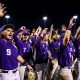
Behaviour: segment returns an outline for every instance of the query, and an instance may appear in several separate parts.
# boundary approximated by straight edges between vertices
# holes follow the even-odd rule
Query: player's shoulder
[[[0,39],[0,45],[5,45],[6,42],[1,38]]]

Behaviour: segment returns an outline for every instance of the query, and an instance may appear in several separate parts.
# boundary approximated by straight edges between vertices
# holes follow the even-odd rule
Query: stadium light
[[[44,23],[44,28],[45,26],[46,20],[48,19],[47,16],[45,16],[43,17]]]
[[[10,15],[5,15],[5,19],[7,20],[7,25],[8,23],[9,18],[10,20]]]

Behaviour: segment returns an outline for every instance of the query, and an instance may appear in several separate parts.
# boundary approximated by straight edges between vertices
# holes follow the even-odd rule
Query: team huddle
[[[70,20],[69,25],[67,28],[63,25],[62,30],[63,33],[59,35],[57,30],[54,30],[54,28],[52,24],[50,28],[51,29],[46,28],[42,29],[43,28],[39,26],[37,29],[33,29],[32,31],[24,26],[16,30],[15,31],[15,27],[13,24],[9,24],[3,25],[0,29],[0,80],[80,80],[80,27],[78,27],[78,28],[75,35],[73,37],[72,34],[72,30],[74,26],[74,20],[73,16]],[[5,9],[4,4],[0,3],[0,17],[2,17],[4,16],[6,12]],[[76,66],[78,67],[76,70]]]

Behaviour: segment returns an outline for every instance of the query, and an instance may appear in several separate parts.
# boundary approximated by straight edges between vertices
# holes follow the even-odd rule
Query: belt
[[[68,68],[66,69],[71,69],[71,67],[64,67],[65,69]]]
[[[5,70],[0,71],[3,73],[8,73],[10,71],[14,73],[16,73],[17,69],[15,70],[8,70],[7,71]]]

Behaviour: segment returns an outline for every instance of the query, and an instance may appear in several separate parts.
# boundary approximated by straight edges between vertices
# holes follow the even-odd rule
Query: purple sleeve
[[[56,42],[52,41],[50,44],[51,57],[51,59],[57,59],[57,52],[56,54],[57,50],[57,47]]]
[[[55,50],[56,47],[57,48],[56,42],[52,41],[51,45],[52,44]]]
[[[19,38],[18,40],[17,35],[23,30],[18,29],[17,32],[16,30],[13,36],[13,38],[16,44],[17,43],[19,42]]]
[[[74,38],[72,38],[72,42],[75,43],[76,41],[76,39]]]
[[[58,40],[57,42],[56,40],[56,47],[58,50],[59,53],[61,49],[64,50],[66,46],[64,45],[63,44],[62,40]]]
[[[22,51],[23,45],[22,41],[18,41],[18,45],[17,43],[18,47],[18,50],[19,54],[23,54],[23,49]]]
[[[4,43],[3,42],[1,38],[0,39],[0,44]]]
[[[32,44],[34,44],[36,40],[36,38],[37,37],[33,36],[31,37],[30,38],[31,42],[32,40]]]
[[[59,49],[61,44],[61,39],[58,39],[55,44],[56,44],[56,48]]]
[[[23,31],[19,29],[16,31],[15,32],[13,36],[13,38],[16,38],[19,33]]]
[[[73,55],[75,55],[76,49],[73,42],[71,42],[71,47],[72,47],[71,51]]]
[[[16,45],[18,49],[18,52],[21,56],[23,53],[23,49],[22,51],[23,46],[23,42],[22,41],[18,39],[16,43]]]
[[[19,54],[22,55],[23,54],[22,50],[23,42],[17,38],[17,35],[21,32],[23,31],[19,29],[16,31],[15,32],[13,36],[15,42],[18,49]]]
[[[72,30],[72,25],[70,24],[69,23],[68,30]]]

